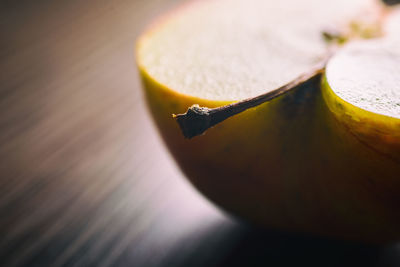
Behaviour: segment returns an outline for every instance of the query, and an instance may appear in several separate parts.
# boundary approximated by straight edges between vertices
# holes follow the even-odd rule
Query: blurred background
[[[260,266],[400,266],[400,245],[373,246],[301,236],[258,229],[229,216],[202,197],[185,179],[166,150],[148,114],[143,98],[134,59],[134,42],[141,30],[156,16],[185,1],[181,0],[126,0],[56,1],[42,0],[30,1],[0,0],[0,255],[0,266]]]

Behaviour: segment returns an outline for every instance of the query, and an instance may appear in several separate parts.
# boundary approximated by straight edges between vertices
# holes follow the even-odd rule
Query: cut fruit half
[[[165,142],[181,168],[191,182],[211,200],[230,212],[267,227],[346,239],[374,242],[386,242],[400,239],[400,216],[398,209],[400,202],[400,148],[396,144],[400,143],[398,127],[399,111],[397,107],[399,91],[398,49],[389,42],[378,40],[343,45],[344,41],[382,36],[396,36],[397,22],[393,19],[387,19],[387,26],[382,27],[386,17],[392,12],[373,0],[341,0],[335,1],[309,0],[299,1],[251,0],[208,0],[192,2],[159,20],[139,39],[136,52],[138,64],[150,110]],[[190,140],[185,139],[171,114],[183,113],[193,104],[213,108],[229,104],[237,105],[237,101],[271,92],[288,83],[296,86],[267,102],[261,102],[255,107],[244,111],[213,127],[205,134]],[[322,90],[319,76],[308,79],[300,84],[290,83],[320,64],[332,50],[339,51],[328,65]],[[208,109],[196,108],[206,114]]]

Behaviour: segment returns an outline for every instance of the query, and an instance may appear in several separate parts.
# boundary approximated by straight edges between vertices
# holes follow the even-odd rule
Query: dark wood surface
[[[176,5],[183,0],[158,0],[26,1],[0,0],[0,255],[0,266],[293,266],[400,266],[400,245],[374,246],[326,240],[256,229],[232,219],[203,198],[185,179],[164,147],[146,110],[134,61],[134,42],[141,29],[155,16]]]

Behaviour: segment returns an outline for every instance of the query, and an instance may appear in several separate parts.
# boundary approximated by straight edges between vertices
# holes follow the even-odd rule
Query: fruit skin
[[[206,134],[190,140],[184,139],[177,124],[172,118],[171,114],[185,112],[188,107],[193,104],[210,107],[224,105],[228,102],[212,101],[195,98],[177,93],[156,82],[139,66],[146,97],[151,112],[167,146],[186,175],[199,191],[226,210],[263,226],[285,230],[308,233],[336,238],[370,242],[386,242],[395,241],[400,238],[400,213],[398,209],[400,202],[400,163],[365,145],[329,110],[320,92],[330,89],[324,85],[321,89],[319,78],[283,96],[231,118],[209,130]]]

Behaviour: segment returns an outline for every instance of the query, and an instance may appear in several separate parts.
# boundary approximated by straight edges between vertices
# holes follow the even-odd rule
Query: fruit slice
[[[210,0],[189,4],[170,14],[151,27],[139,40],[137,48],[137,60],[149,107],[165,142],[184,172],[193,184],[210,199],[227,210],[264,226],[341,238],[378,242],[397,240],[400,236],[398,207],[400,203],[400,163],[361,142],[328,108],[321,95],[319,79],[313,79],[282,96],[237,115],[210,129],[206,134],[190,140],[184,139],[176,122],[171,118],[171,114],[182,113],[193,104],[209,107],[216,107],[273,90],[307,71],[322,59],[335,42],[327,42],[322,36],[364,36],[363,25],[371,25],[363,19],[376,18],[379,11],[375,1],[357,0],[324,1],[318,0],[292,1],[256,0]]]
[[[360,141],[382,153],[400,162],[400,44],[397,40],[387,37],[382,39],[351,43],[339,52],[331,59],[326,68],[326,77],[324,83],[324,93],[325,99],[330,109],[336,116]]]

